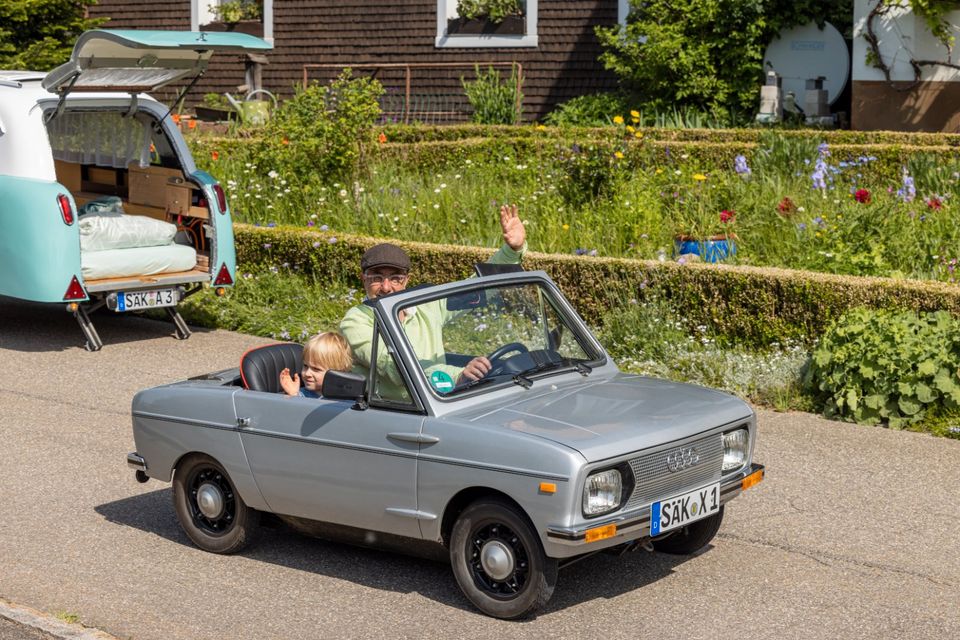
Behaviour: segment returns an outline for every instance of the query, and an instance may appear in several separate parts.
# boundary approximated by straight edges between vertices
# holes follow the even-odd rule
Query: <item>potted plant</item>
[[[525,8],[523,0],[458,0],[457,7],[458,17],[449,19],[447,33],[462,35],[522,35],[526,33],[525,14]]]
[[[216,18],[214,22],[201,26],[201,30],[212,31],[234,31],[259,36],[263,36],[263,26],[262,22],[263,4],[262,0],[229,0],[208,6]]]
[[[716,200],[710,190],[705,188],[702,183],[707,179],[701,174],[694,174],[695,186],[689,189],[679,189],[674,192],[674,201],[672,215],[676,230],[674,242],[675,255],[680,256],[694,254],[707,262],[717,262],[722,261],[736,254],[736,214],[734,210],[722,207]]]

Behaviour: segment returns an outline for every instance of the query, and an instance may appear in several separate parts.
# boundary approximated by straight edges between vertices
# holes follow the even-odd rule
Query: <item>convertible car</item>
[[[373,323],[371,366],[326,374],[322,399],[285,396],[279,388],[279,371],[301,368],[302,348],[292,343],[249,350],[237,367],[138,392],[131,404],[136,451],[126,458],[140,480],[172,481],[176,516],[187,535],[199,548],[216,553],[237,552],[258,533],[261,514],[270,513],[300,529],[311,523],[370,542],[390,539],[430,546],[448,556],[456,580],[468,600],[487,615],[508,619],[530,615],[551,598],[561,566],[600,551],[621,552],[638,549],[688,555],[708,545],[720,527],[726,503],[763,479],[764,467],[751,461],[757,426],[752,408],[729,393],[621,372],[547,274],[535,271],[489,275],[438,286],[422,286],[366,302]],[[473,381],[459,374],[468,361],[485,354],[493,365],[487,376]]]

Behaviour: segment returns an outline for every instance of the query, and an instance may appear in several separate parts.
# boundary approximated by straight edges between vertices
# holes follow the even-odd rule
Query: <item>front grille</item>
[[[651,502],[672,497],[720,480],[723,457],[723,445],[722,434],[717,433],[680,446],[672,446],[654,453],[643,455],[629,460],[635,479],[635,487],[624,508],[628,509]],[[682,448],[694,448],[699,456],[699,462],[694,466],[673,472],[669,471],[667,459],[670,454]]]

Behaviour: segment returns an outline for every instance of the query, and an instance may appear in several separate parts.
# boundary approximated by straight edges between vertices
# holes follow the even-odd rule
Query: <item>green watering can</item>
[[[275,96],[267,90],[260,89],[249,92],[246,96],[243,102],[239,102],[228,93],[223,94],[238,113],[242,122],[246,124],[255,125],[262,125],[269,121],[271,110],[276,107],[277,102]],[[251,98],[258,94],[264,94],[270,98],[270,100],[256,100]]]

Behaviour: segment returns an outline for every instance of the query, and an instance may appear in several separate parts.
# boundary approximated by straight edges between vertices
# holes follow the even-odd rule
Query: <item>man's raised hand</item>
[[[519,251],[524,246],[525,240],[525,228],[519,217],[517,204],[510,205],[502,205],[500,209],[500,221],[504,240],[509,247],[515,251]]]

